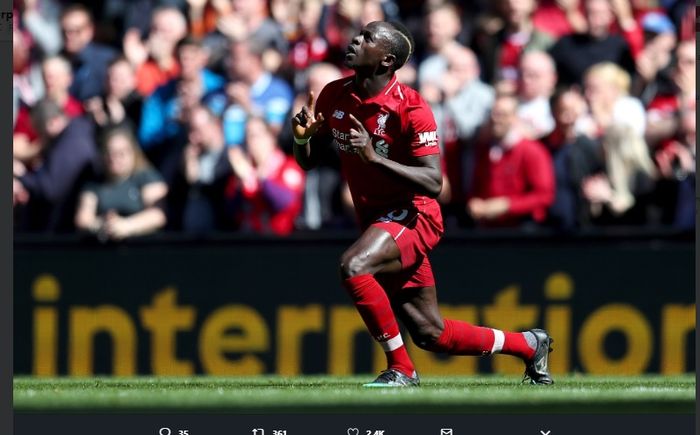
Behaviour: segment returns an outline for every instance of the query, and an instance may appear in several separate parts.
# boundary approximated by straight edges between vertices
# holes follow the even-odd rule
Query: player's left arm
[[[377,154],[372,145],[370,135],[363,125],[357,118],[350,114],[350,118],[354,126],[350,131],[350,145],[359,156],[367,163],[377,166],[417,188],[424,194],[435,199],[440,194],[442,187],[442,168],[439,154],[431,154],[414,157],[415,165],[405,165],[381,156]]]

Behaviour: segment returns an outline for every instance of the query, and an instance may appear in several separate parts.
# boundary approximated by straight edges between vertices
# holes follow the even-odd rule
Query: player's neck
[[[361,98],[365,99],[370,98],[380,93],[383,90],[393,77],[393,73],[388,73],[380,75],[365,76],[356,71],[355,80],[355,86]]]

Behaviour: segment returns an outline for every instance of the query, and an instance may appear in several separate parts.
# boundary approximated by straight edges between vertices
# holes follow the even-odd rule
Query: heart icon
[[[359,435],[359,429],[355,428],[348,428],[347,431],[347,435]]]

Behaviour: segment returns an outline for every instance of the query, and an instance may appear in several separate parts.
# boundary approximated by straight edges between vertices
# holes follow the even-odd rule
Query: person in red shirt
[[[248,120],[246,127],[246,152],[239,146],[229,148],[229,160],[235,176],[228,190],[235,189],[247,202],[240,217],[243,227],[259,233],[271,233],[279,235],[289,235],[294,229],[294,224],[301,211],[304,188],[304,174],[292,157],[286,155],[279,147],[271,127],[262,118],[254,117]]]
[[[343,283],[372,336],[379,342],[386,354],[388,366],[368,387],[401,387],[418,386],[420,381],[399,332],[397,317],[401,320],[418,346],[429,351],[461,355],[484,355],[500,352],[521,357],[526,362],[526,374],[535,384],[552,384],[547,365],[551,339],[545,331],[507,332],[442,318],[438,307],[434,277],[427,255],[443,235],[442,217],[436,198],[442,189],[442,174],[435,120],[429,106],[416,91],[398,82],[395,73],[409,58],[414,48],[413,38],[402,24],[390,22],[372,22],[363,27],[346,50],[344,64],[355,72],[354,76],[330,82],[321,92],[314,111],[314,97],[310,92],[306,106],[292,118],[295,145],[294,154],[301,167],[308,170],[314,166],[319,151],[309,140],[314,133],[330,134],[339,151],[343,173],[348,183],[362,232],[360,238],[341,256],[340,267]]]
[[[471,197],[467,205],[467,210],[477,223],[484,226],[515,226],[525,221],[544,222],[547,210],[554,200],[555,188],[554,167],[550,155],[541,143],[524,138],[517,127],[517,97],[511,94],[498,95],[491,112],[490,122],[478,143],[476,153],[476,160]]]

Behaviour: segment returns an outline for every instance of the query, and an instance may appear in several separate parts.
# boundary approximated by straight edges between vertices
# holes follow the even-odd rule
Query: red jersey
[[[357,215],[363,228],[371,224],[373,220],[393,209],[412,204],[419,210],[435,209],[436,200],[418,192],[407,183],[402,182],[400,178],[365,162],[356,154],[349,152],[350,130],[353,126],[350,113],[358,119],[369,133],[375,150],[379,155],[407,166],[417,166],[415,158],[440,153],[436,124],[430,107],[416,91],[398,82],[395,76],[391,78],[386,86],[377,95],[363,100],[358,94],[354,82],[353,76],[331,82],[321,91],[316,104],[316,113],[323,113],[325,120],[319,131],[328,133],[334,138],[333,143],[339,150],[343,175],[349,185]]]
[[[554,200],[556,186],[553,163],[550,154],[540,142],[522,139],[504,151],[501,147],[492,147],[486,143],[478,144],[476,151],[476,163],[473,181],[472,197],[486,199],[497,197],[507,197],[510,202],[510,207],[506,214],[493,221],[486,223],[486,226],[510,226],[517,225],[523,216],[528,216],[537,222],[542,222],[546,217],[548,208]]]

